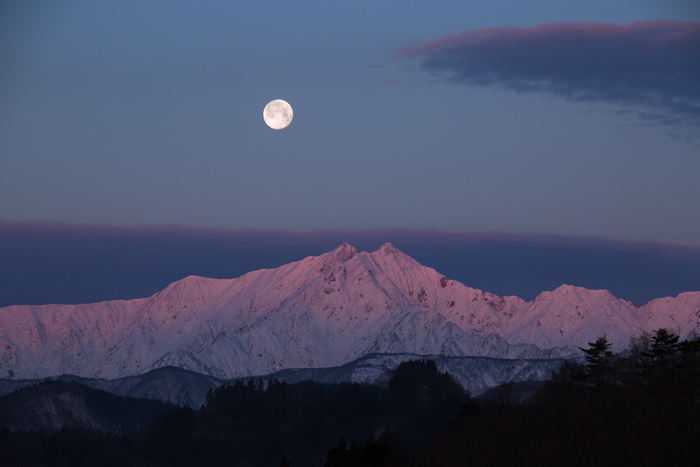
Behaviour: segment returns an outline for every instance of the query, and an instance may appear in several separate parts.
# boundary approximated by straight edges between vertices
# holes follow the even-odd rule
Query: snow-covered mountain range
[[[370,354],[403,354],[505,358],[552,359],[576,354],[577,348],[605,334],[618,349],[625,347],[632,336],[664,327],[683,336],[700,329],[700,292],[687,292],[676,297],[658,299],[640,307],[615,297],[608,290],[592,290],[564,285],[551,292],[543,292],[529,303],[515,296],[501,297],[468,287],[420,264],[388,243],[374,252],[360,252],[346,243],[328,253],[271,269],[254,271],[235,279],[222,280],[191,276],[175,282],[150,298],[76,305],[15,306],[0,309],[0,378],[39,378],[64,374],[110,379],[139,374],[158,367],[173,366],[224,379],[267,374],[290,368],[315,368],[339,366]]]

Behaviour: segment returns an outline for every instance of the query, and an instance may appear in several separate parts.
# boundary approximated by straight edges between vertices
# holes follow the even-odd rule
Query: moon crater
[[[263,117],[266,124],[273,129],[278,130],[286,128],[291,122],[293,118],[293,111],[291,105],[282,99],[277,99],[268,103],[265,107],[263,113]]]

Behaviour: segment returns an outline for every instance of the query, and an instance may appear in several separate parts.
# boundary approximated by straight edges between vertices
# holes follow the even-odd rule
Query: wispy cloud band
[[[499,87],[520,92],[547,92],[572,101],[599,102],[620,105],[623,111],[634,113],[646,122],[681,127],[697,136],[700,131],[700,23],[672,21],[648,21],[624,25],[593,23],[547,24],[532,28],[502,27],[468,31],[410,48],[396,49],[398,57],[418,58],[422,68],[442,79],[462,84]]]
[[[147,297],[163,289],[169,283],[190,275],[232,279],[255,269],[276,267],[312,255],[320,255],[347,241],[360,250],[373,251],[388,241],[421,263],[469,286],[500,295],[516,295],[530,301],[540,292],[553,289],[564,283],[596,289],[607,288],[617,296],[642,304],[652,299],[698,289],[700,273],[700,245],[630,240],[615,240],[565,236],[411,230],[336,231],[232,230],[163,226],[68,225],[64,224],[0,221],[0,307],[16,304],[75,303]]]

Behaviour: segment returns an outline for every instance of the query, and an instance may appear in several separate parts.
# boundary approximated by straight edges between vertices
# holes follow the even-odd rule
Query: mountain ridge
[[[161,366],[175,366],[224,379],[271,373],[289,368],[336,367],[370,353],[407,353],[420,355],[479,356],[499,358],[558,358],[573,355],[577,348],[605,334],[617,349],[626,346],[631,336],[663,327],[683,335],[700,328],[700,292],[686,292],[678,296],[658,299],[640,307],[615,297],[607,290],[590,290],[566,284],[537,296],[530,303],[514,296],[500,297],[451,280],[408,256],[388,242],[370,254],[345,243],[325,254],[308,257],[276,268],[255,270],[233,279],[212,279],[189,275],[148,298],[75,305],[17,305],[0,309],[0,378],[34,378],[69,373],[81,376],[113,379],[141,373]]]

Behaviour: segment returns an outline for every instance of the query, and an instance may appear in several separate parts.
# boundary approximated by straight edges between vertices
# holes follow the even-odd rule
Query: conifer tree
[[[679,348],[679,336],[669,332],[664,327],[657,330],[652,338],[651,349],[651,356],[656,359],[664,359],[675,355]]]
[[[611,350],[612,344],[607,341],[607,337],[605,335],[592,342],[588,343],[589,349],[579,348],[586,354],[585,358],[588,363],[587,366],[589,374],[598,375],[608,368],[613,354]]]

